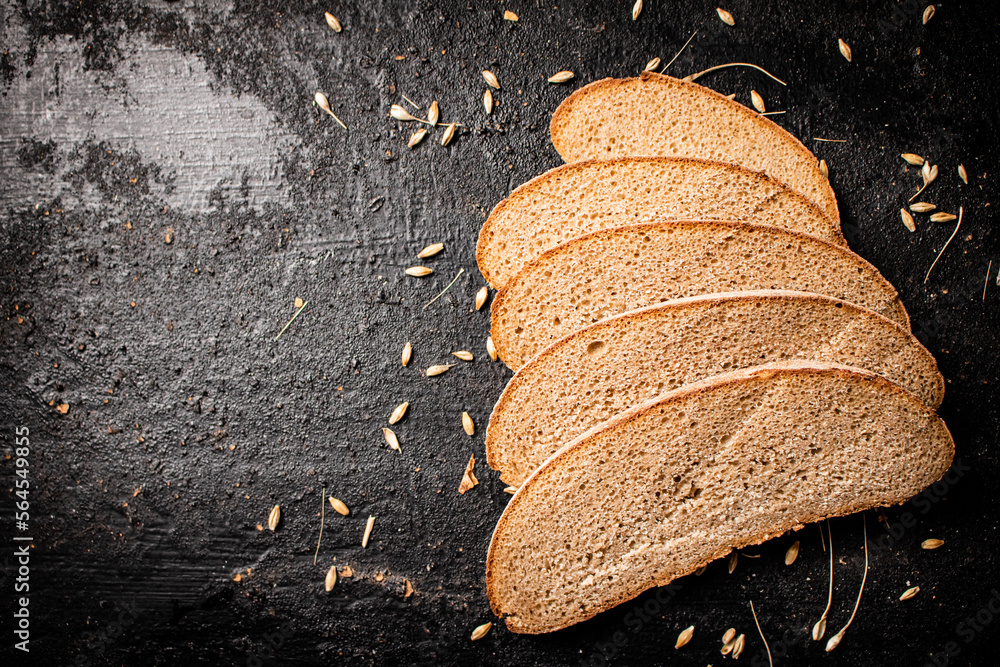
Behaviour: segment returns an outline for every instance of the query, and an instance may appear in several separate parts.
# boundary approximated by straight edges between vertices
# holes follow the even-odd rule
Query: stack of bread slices
[[[516,372],[492,413],[486,438],[489,462],[516,491],[494,531],[487,563],[487,590],[493,609],[516,632],[541,634],[574,624],[737,550],[825,518],[903,502],[944,475],[955,450],[948,430],[934,411],[943,399],[944,383],[933,358],[910,332],[907,314],[893,286],[844,242],[835,194],[814,155],[789,133],[752,110],[697,84],[647,72],[637,79],[605,79],[581,88],[564,100],[551,119],[551,141],[567,163],[522,185],[492,211],[480,234],[476,255],[483,274],[495,289],[491,333],[499,358]]]

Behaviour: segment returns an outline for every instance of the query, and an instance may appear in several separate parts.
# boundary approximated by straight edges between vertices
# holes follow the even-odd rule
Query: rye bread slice
[[[764,172],[815,202],[833,220],[839,222],[837,203],[828,179],[819,170],[817,158],[794,136],[764,116],[703,86],[655,73],[644,73],[638,78],[600,80],[576,90],[559,105],[551,120],[550,132],[553,145],[566,162],[633,156],[674,156],[721,160]]]
[[[882,377],[859,369],[815,362],[784,362],[722,374],[690,385],[622,413],[563,447],[528,478],[505,508],[492,537],[486,568],[487,591],[494,613],[506,618],[508,628],[519,633],[547,633],[580,622],[657,586],[661,586],[729,553],[822,519],[903,502],[941,477],[950,465],[955,447],[944,423],[918,399]]]
[[[805,234],[764,225],[715,221],[670,221],[627,226],[593,232],[550,249],[531,262],[497,294],[492,305],[492,337],[500,358],[515,371],[546,346],[570,333],[605,318],[672,299],[709,293],[766,289],[785,289],[829,295],[866,307],[908,327],[908,318],[895,290],[871,264],[849,250]]]
[[[834,362],[869,370],[895,382],[933,408],[940,406],[946,386],[932,355],[903,327],[872,311],[835,298],[810,293],[775,290],[715,294],[678,299],[609,318],[575,332],[544,349],[513,376],[491,414],[485,440],[489,465],[501,472],[501,480],[516,487],[562,445],[618,413],[674,389],[720,373],[788,359]]]
[[[804,232],[846,247],[840,227],[807,198],[765,175],[733,164],[687,158],[633,157],[608,160],[588,160],[555,168],[518,187],[495,207],[480,232],[477,247],[477,260],[482,274],[493,287],[500,289],[529,261],[544,251],[570,239],[597,230],[656,219],[695,219],[744,221],[777,226]]]

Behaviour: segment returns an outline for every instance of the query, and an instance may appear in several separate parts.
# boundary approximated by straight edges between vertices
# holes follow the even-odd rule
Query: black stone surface
[[[729,626],[747,635],[743,664],[768,664],[747,603],[753,600],[777,664],[858,665],[993,664],[1000,627],[997,566],[998,313],[996,199],[998,19],[997,3],[942,3],[925,27],[919,2],[732,2],[736,27],[724,26],[711,3],[649,2],[635,23],[629,3],[301,2],[112,2],[2,2],[0,69],[0,403],[3,407],[2,649],[4,665],[197,665],[408,664],[564,665],[723,664],[720,637]],[[807,634],[826,602],[827,560],[815,525],[746,551],[731,576],[722,562],[568,630],[541,637],[514,636],[499,623],[485,640],[469,642],[471,629],[491,618],[483,581],[486,546],[508,496],[485,462],[482,439],[489,412],[510,374],[484,354],[489,312],[469,312],[481,281],[474,259],[475,237],[489,210],[514,187],[561,162],[548,141],[549,115],[570,90],[601,77],[634,75],[655,55],[667,62],[695,30],[699,33],[666,72],[681,76],[729,61],[754,62],[788,82],[787,88],[745,68],[712,73],[701,82],[748,104],[751,87],[762,93],[777,121],[828,162],[849,242],[899,289],[919,338],[933,351],[949,384],[941,414],[954,433],[962,474],[902,507],[867,514],[871,565],[859,612],[838,649],[827,655]],[[13,650],[14,544],[15,427],[30,428],[31,654]],[[861,516],[834,520],[835,584],[828,637],[849,618],[864,568]],[[924,198],[947,211],[966,210],[961,228],[925,285],[923,276],[955,226],[918,219],[917,233],[906,232],[897,214],[920,180],[899,156],[918,152],[941,167]],[[444,121],[463,123],[449,148],[439,146],[440,128],[412,151],[405,144],[414,128],[386,116],[403,94],[423,106],[438,99]],[[391,409],[406,399],[411,411],[397,427],[403,453],[388,451],[380,431]],[[314,566],[322,488],[352,507],[347,519],[328,511],[318,561]],[[420,247],[444,241],[428,279],[405,277]],[[496,72],[502,85],[492,117],[482,111],[482,68]],[[419,369],[447,361],[455,349],[472,349],[477,359],[429,379]],[[310,104],[315,90],[326,91],[347,132]],[[326,595],[322,577],[333,561],[355,571]],[[472,453],[481,485],[462,497],[456,488]],[[275,503],[284,514],[277,533],[257,529]],[[798,562],[786,568],[781,556],[795,538],[803,542]],[[570,85],[548,85],[546,77],[565,68],[577,73]],[[460,428],[463,409],[475,418],[480,431],[471,439]],[[366,517],[378,516],[369,547],[359,547]],[[278,340],[299,296],[310,303]],[[405,341],[414,343],[414,361],[403,369],[398,357]],[[674,650],[678,632],[693,623],[694,641]],[[423,308],[462,268],[464,272],[443,298]],[[345,25],[338,35],[322,19],[328,9]],[[852,45],[852,64],[837,52],[838,36]],[[920,549],[929,536],[946,541],[938,551]],[[170,124],[185,113],[191,118],[188,134]],[[896,598],[913,584],[922,591],[906,603]],[[222,160],[222,167],[185,158],[195,154]],[[181,80],[182,93],[151,99]],[[205,122],[206,100],[224,112]],[[959,162],[969,170],[969,186],[956,177]],[[244,152],[227,163],[230,144]]]

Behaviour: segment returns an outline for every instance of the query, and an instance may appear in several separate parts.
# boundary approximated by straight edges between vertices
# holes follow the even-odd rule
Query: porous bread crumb
[[[530,476],[507,505],[494,533],[487,562],[487,591],[494,612],[506,618],[508,629],[522,633],[550,632],[584,620],[654,587],[661,586],[737,549],[757,544],[802,524],[903,502],[941,477],[951,463],[955,447],[944,423],[920,401],[891,382],[860,369],[813,362],[782,362],[712,377],[626,411],[567,445]]]
[[[566,162],[640,155],[692,157],[730,162],[764,172],[801,193],[815,203],[833,220],[839,223],[837,202],[829,181],[819,170],[817,158],[794,136],[773,122],[748,108],[696,83],[685,82],[662,74],[645,72],[637,78],[601,80],[580,88],[564,100],[553,114],[549,133],[554,146]]]
[[[899,384],[934,409],[941,404],[945,384],[932,355],[905,328],[871,311],[832,297],[800,292],[768,290],[706,295],[675,300],[609,318],[559,340],[522,367],[510,381],[492,412],[485,438],[489,465],[501,471],[501,481],[517,486],[563,444],[626,409],[687,384],[720,373],[786,359],[801,359],[842,363],[875,372]]]
[[[873,266],[849,250],[804,234],[769,226],[715,221],[675,221],[626,226],[592,233],[552,248],[530,263],[493,299],[491,333],[500,358],[515,371],[549,344],[574,331],[605,318],[630,310],[681,297],[720,292],[768,289],[789,289],[833,296],[868,308],[908,327],[908,318],[895,290]]]
[[[555,168],[518,187],[494,208],[481,230],[477,246],[477,261],[486,280],[497,289],[503,287],[526,263],[548,249],[580,235],[607,228],[662,219],[734,220],[772,225],[808,233],[846,247],[839,223],[829,218],[812,201],[763,174],[732,164],[687,158],[629,157],[611,160],[589,160]]]

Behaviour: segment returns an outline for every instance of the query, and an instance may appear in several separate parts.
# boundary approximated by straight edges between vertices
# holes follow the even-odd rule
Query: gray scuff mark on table
[[[104,196],[94,188],[77,189],[71,176],[79,167],[73,160],[88,145],[104,143],[118,151],[134,150],[144,163],[156,165],[160,174],[148,187],[168,207],[194,213],[211,210],[213,193],[232,190],[258,211],[267,203],[285,204],[287,196],[282,154],[299,143],[276,123],[271,113],[255,96],[235,96],[213,90],[213,78],[199,58],[170,48],[154,45],[142,36],[122,45],[127,54],[110,76],[83,70],[79,42],[60,37],[40,48],[30,79],[22,71],[15,80],[0,113],[4,133],[0,143],[0,167],[10,178],[0,195],[0,205],[62,196],[64,208],[100,206]],[[10,161],[26,141],[53,145],[59,162],[67,163],[59,177],[60,191],[52,192],[51,177],[28,165]]]

